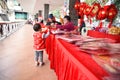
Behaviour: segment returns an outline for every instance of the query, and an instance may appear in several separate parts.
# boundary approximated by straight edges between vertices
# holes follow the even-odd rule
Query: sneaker
[[[35,64],[36,66],[40,66],[38,65],[41,63],[37,62]]]
[[[40,66],[43,66],[45,63],[44,62],[40,62]]]

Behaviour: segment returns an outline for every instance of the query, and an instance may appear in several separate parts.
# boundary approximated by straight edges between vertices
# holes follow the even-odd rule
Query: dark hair
[[[38,31],[41,29],[41,25],[37,23],[33,26],[33,30],[37,32]]]
[[[49,16],[48,17],[52,19],[54,17],[53,14],[49,14]]]
[[[57,22],[55,21],[50,22],[55,24]]]
[[[64,18],[65,18],[69,21],[71,21],[71,17],[69,16],[64,16]]]
[[[81,16],[78,16],[78,19],[81,19]]]

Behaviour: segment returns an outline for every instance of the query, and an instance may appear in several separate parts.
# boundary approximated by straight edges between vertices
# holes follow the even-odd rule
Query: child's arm
[[[47,33],[43,33],[42,36],[42,38],[46,38],[50,35],[50,31],[49,29]]]

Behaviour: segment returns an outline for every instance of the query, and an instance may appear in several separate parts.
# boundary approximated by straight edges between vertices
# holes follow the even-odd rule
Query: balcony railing
[[[5,38],[13,33],[21,28],[25,23],[25,21],[20,21],[22,22],[0,22],[0,40],[5,39]]]

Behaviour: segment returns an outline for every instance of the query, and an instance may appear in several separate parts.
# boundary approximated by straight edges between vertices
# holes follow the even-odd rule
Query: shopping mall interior
[[[0,80],[120,80],[120,0],[0,0]]]

